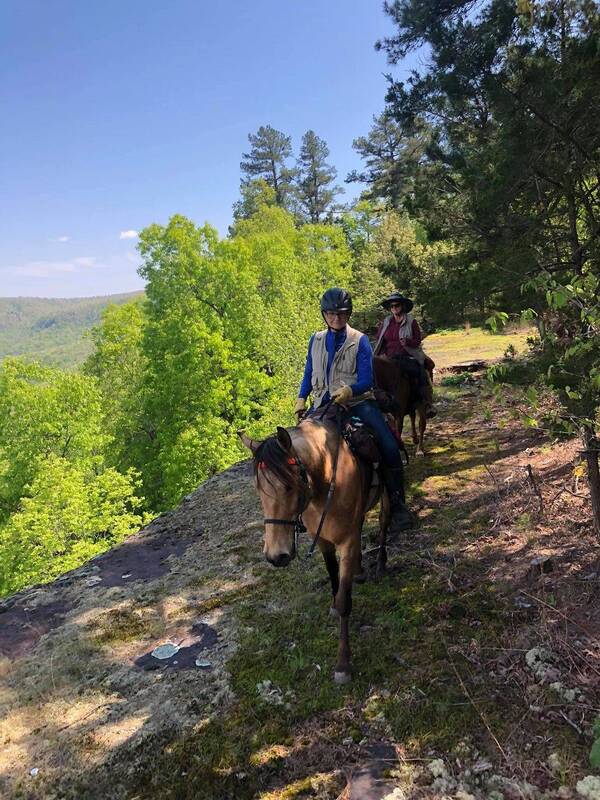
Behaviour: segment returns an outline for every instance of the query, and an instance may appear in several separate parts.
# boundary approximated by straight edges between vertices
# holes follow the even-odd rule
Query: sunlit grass
[[[423,345],[426,352],[436,363],[436,367],[440,369],[463,362],[477,360],[490,360],[502,357],[509,345],[513,346],[517,353],[524,353],[527,348],[527,338],[534,334],[533,329],[521,329],[515,332],[492,334],[484,328],[472,327],[468,329],[462,328],[454,330],[447,330],[432,334],[426,338]]]

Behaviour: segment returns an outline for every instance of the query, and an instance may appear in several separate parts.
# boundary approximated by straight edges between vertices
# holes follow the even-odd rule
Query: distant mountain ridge
[[[0,362],[8,356],[22,356],[65,368],[73,368],[81,364],[91,351],[91,341],[85,334],[91,328],[99,323],[102,312],[109,304],[122,304],[143,296],[143,292],[132,292],[105,296],[65,299],[16,297],[12,298],[0,298]]]

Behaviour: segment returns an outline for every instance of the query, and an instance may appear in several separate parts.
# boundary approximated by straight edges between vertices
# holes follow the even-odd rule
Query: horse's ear
[[[292,441],[288,431],[284,428],[279,426],[277,428],[277,440],[284,450],[289,451],[292,449]]]
[[[255,453],[262,443],[261,441],[254,440],[249,437],[242,431],[238,431],[238,435],[244,445],[253,453]]]

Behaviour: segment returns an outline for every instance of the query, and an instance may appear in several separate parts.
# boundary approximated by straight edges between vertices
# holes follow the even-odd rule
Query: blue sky
[[[4,0],[0,5],[0,99],[3,121],[0,131],[0,296],[75,297],[140,289],[135,232],[153,222],[165,223],[173,213],[183,213],[199,223],[209,221],[225,235],[239,187],[241,153],[248,149],[247,134],[267,123],[291,135],[297,152],[302,134],[310,127],[328,142],[340,180],[360,162],[351,148],[353,138],[368,132],[372,116],[384,108],[386,57],[374,51],[374,40],[391,32],[391,22],[383,13],[381,0],[262,0],[219,3],[202,0],[40,0]],[[354,196],[358,188],[350,186],[346,197]]]

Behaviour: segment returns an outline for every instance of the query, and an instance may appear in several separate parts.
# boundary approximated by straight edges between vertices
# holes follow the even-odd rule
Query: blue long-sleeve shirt
[[[372,389],[373,385],[372,350],[367,336],[363,334],[359,340],[357,355],[357,380],[351,387],[354,397]],[[339,350],[346,340],[346,328],[341,331],[328,330],[326,337],[326,348],[328,356],[327,365],[327,374],[328,378],[335,354]],[[308,399],[312,386],[312,348],[314,333],[309,342],[307,358],[303,377],[298,396],[304,399]],[[327,402],[331,399],[328,391],[323,398],[323,402]]]

